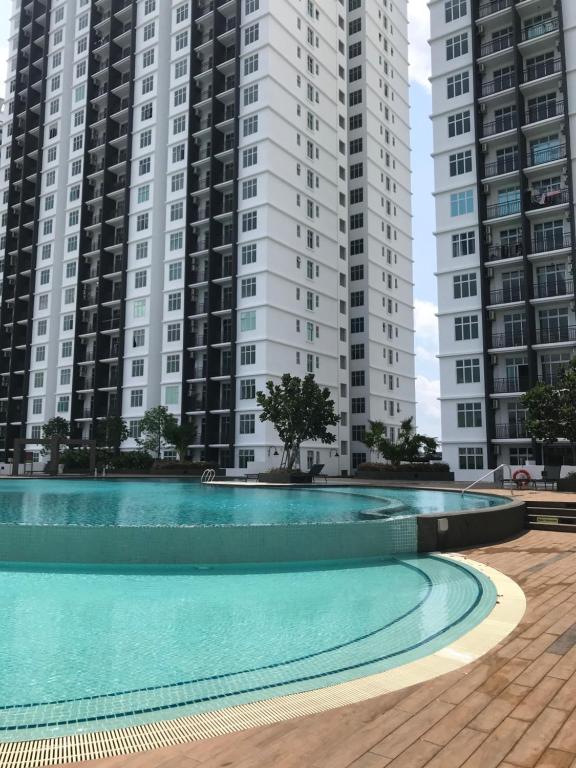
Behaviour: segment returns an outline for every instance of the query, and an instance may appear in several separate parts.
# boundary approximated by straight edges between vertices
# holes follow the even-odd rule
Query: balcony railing
[[[564,115],[565,111],[565,105],[563,100],[558,101],[547,101],[541,104],[529,106],[526,112],[525,119],[525,123],[529,124]]]
[[[508,332],[493,334],[491,340],[491,348],[498,349],[496,348],[518,347],[526,345],[526,337],[524,332],[520,331],[515,332],[511,331]]]
[[[540,22],[524,27],[521,36],[523,41],[534,39],[558,30],[559,28],[559,20],[558,16],[553,18],[544,20]]]
[[[521,210],[521,200],[514,200],[507,202],[503,202],[488,206],[486,209],[486,217],[489,219],[497,218],[520,214]]]
[[[489,298],[489,302],[491,305],[511,303],[525,300],[525,290],[523,285],[518,286],[510,287],[490,291]]]
[[[556,189],[539,192],[533,192],[528,199],[527,206],[527,210],[536,210],[568,203],[569,201],[569,190],[567,189]]]
[[[495,439],[525,439],[529,437],[525,422],[517,422],[519,423],[497,424],[495,426]]]
[[[523,70],[523,82],[525,83],[534,81],[550,75],[560,73],[562,70],[562,58],[557,58],[535,63],[535,64],[530,65]]]
[[[509,393],[524,392],[529,388],[529,382],[527,378],[517,377],[504,378],[494,379],[493,386],[493,392],[497,394]]]
[[[557,146],[531,150],[528,155],[527,162],[527,166],[535,166],[560,160],[566,158],[566,144],[561,144]]]
[[[536,344],[547,344],[568,342],[572,342],[576,340],[576,326],[563,326],[544,329],[538,329],[536,332]]]
[[[516,83],[516,77],[514,73],[510,73],[485,83],[482,83],[480,95],[483,97],[490,96],[495,94],[515,87]]]
[[[480,56],[483,57],[508,49],[512,46],[513,40],[512,34],[506,34],[493,39],[482,44],[480,48]]]
[[[511,7],[513,3],[513,0],[488,0],[480,4],[479,11],[479,18],[485,18],[485,17]]]
[[[545,253],[572,247],[572,238],[570,233],[557,233],[553,232],[538,236],[531,241],[531,254],[541,253]]]
[[[567,279],[559,277],[551,278],[536,282],[534,286],[534,292],[535,298],[541,298],[560,297],[574,294],[574,281],[571,279]]]
[[[494,162],[485,164],[483,177],[488,178],[517,171],[519,168],[519,158],[516,154],[515,156],[499,159]]]

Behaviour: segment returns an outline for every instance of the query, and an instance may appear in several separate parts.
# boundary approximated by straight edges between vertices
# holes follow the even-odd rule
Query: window
[[[188,6],[189,5],[185,4],[180,6],[176,9],[176,24],[180,23],[184,21],[188,18]]]
[[[72,356],[72,341],[66,341],[62,343],[61,348],[61,354],[62,358],[68,358]]]
[[[470,113],[469,109],[464,111],[448,116],[448,134],[450,138],[470,132],[471,128]]]
[[[446,56],[447,60],[451,60],[460,56],[467,54],[469,49],[468,42],[468,33],[466,32],[456,35],[446,40]]]
[[[248,464],[254,462],[255,458],[255,453],[253,449],[243,449],[238,450],[238,462],[239,468],[247,468]]]
[[[144,376],[144,359],[139,358],[131,360],[131,373],[132,377],[140,377]]]
[[[60,370],[60,384],[64,386],[71,384],[71,368],[64,368]]]
[[[169,281],[174,281],[182,279],[182,262],[173,262],[169,264],[168,277]]]
[[[172,222],[181,220],[184,216],[184,210],[182,201],[178,202],[172,203],[170,207],[170,221]]]
[[[365,349],[364,344],[352,344],[350,348],[351,350],[351,360],[357,360],[364,359],[365,355]]]
[[[155,22],[150,22],[144,26],[143,31],[143,39],[145,42],[153,38],[155,34]]]
[[[149,223],[149,216],[148,212],[143,214],[139,214],[136,219],[136,229],[138,232],[143,231],[148,229]]]
[[[257,146],[243,150],[243,166],[244,168],[252,166],[256,164],[258,160],[258,150]]]
[[[137,193],[137,202],[140,203],[148,202],[150,197],[150,185],[146,184],[138,188]]]
[[[254,134],[258,131],[258,115],[253,115],[248,117],[243,120],[243,137]]]
[[[167,329],[167,342],[176,342],[180,341],[181,329],[180,324],[168,324]]]
[[[130,393],[130,407],[143,407],[143,389],[133,389]]]
[[[352,334],[357,333],[361,333],[365,331],[365,326],[364,317],[358,317],[356,318],[352,318],[350,322],[351,322],[350,331]]]
[[[142,62],[143,68],[147,68],[153,65],[155,60],[155,49],[151,49],[143,53]]]
[[[47,269],[45,270],[41,270],[40,275],[40,285],[45,285],[49,283],[50,281],[50,271],[51,270]]]
[[[450,176],[460,176],[464,173],[470,173],[472,170],[472,149],[468,149],[463,152],[457,152],[450,156]]]
[[[152,132],[151,128],[141,132],[140,137],[140,148],[144,148],[150,146],[152,143]]]
[[[460,192],[450,194],[450,213],[451,217],[456,217],[468,214],[473,213],[474,209],[474,203],[473,190],[467,190]]]
[[[36,357],[35,355],[36,362],[44,362],[45,360],[46,347],[44,346],[39,346],[37,347],[36,348]]]
[[[240,381],[240,399],[245,400],[251,400],[255,399],[256,395],[256,379],[244,379]]]
[[[452,236],[452,256],[457,257],[475,254],[475,235],[474,231],[469,231],[453,235]]]
[[[185,104],[187,99],[187,87],[183,86],[175,90],[173,96],[173,103],[175,107]]]
[[[46,335],[47,331],[47,320],[43,319],[38,321],[37,326],[37,334],[38,336],[42,336]]]
[[[171,181],[171,191],[174,192],[180,191],[184,189],[184,184],[185,178],[183,172],[172,174]]]
[[[73,330],[74,326],[74,316],[72,315],[65,315],[63,318],[63,331],[68,331]]]
[[[256,243],[250,243],[242,246],[241,251],[241,261],[242,265],[252,264],[256,262],[257,248]]]
[[[244,44],[248,45],[258,41],[259,37],[259,24],[257,23],[252,25],[245,28],[244,33]]]
[[[457,423],[459,428],[465,428],[482,427],[482,419],[481,402],[473,402],[471,403],[457,403]]]
[[[179,401],[179,394],[180,390],[179,386],[166,386],[164,394],[164,405],[178,405]],[[164,455],[166,458],[167,453],[165,450]]]
[[[257,196],[257,179],[250,179],[242,182],[242,196],[243,200],[252,198]]]
[[[477,277],[476,273],[466,273],[468,274],[457,275],[453,277],[453,288],[454,298],[457,299],[466,298],[477,295]]]
[[[141,427],[140,429],[141,420],[137,419],[131,419],[128,423],[128,429],[129,437],[133,439],[139,439],[141,436]]]
[[[256,277],[251,277],[249,278],[245,278],[241,280],[241,297],[243,298],[256,296]]]
[[[36,372],[34,375],[34,388],[42,388],[44,385],[44,372]]]
[[[152,92],[154,88],[154,75],[148,75],[142,79],[141,87],[141,91],[142,95]]]
[[[467,11],[467,0],[446,0],[445,5],[445,19],[446,23],[454,21],[466,15]]]
[[[351,267],[350,272],[350,280],[355,281],[364,279],[364,264],[356,265]]]
[[[463,448],[459,448],[459,469],[464,470],[484,470],[483,451],[482,447],[465,447]]]
[[[239,434],[255,434],[255,414],[240,414],[239,421]]]
[[[181,293],[180,292],[176,293],[168,293],[168,311],[175,311],[181,309]]]
[[[136,244],[136,260],[146,259],[148,255],[148,242],[141,242]]]
[[[134,331],[133,332],[133,348],[142,347],[145,345],[145,329],[139,329]]]
[[[141,288],[145,288],[147,284],[147,270],[142,270],[134,273],[134,285],[135,289]]]
[[[57,412],[59,413],[68,412],[69,410],[70,399],[69,395],[62,395],[58,397],[57,404]]]
[[[256,346],[253,344],[249,345],[241,345],[240,350],[240,365],[254,365],[256,361]]]
[[[65,289],[64,294],[64,304],[70,304],[74,303],[75,299],[75,289],[74,287],[70,287]]]
[[[447,78],[447,98],[449,99],[457,97],[464,94],[469,93],[470,86],[469,73],[467,70],[466,72],[458,73]]]
[[[151,157],[147,157],[139,160],[139,175],[142,176],[150,173],[151,169]]]
[[[166,374],[175,373],[179,373],[180,369],[180,354],[171,354],[166,357]]]
[[[180,61],[175,63],[174,71],[174,75],[175,79],[179,79],[187,75],[188,71],[188,64],[187,59],[183,59]]]
[[[251,231],[257,228],[257,211],[250,211],[242,214],[242,231],[244,232]]]
[[[41,398],[34,398],[32,402],[32,413],[35,415],[39,415],[42,413],[42,409],[43,401]]]
[[[351,307],[358,307],[364,305],[364,291],[355,291],[350,293],[350,303]]]
[[[473,315],[469,316],[456,317],[454,321],[455,327],[455,340],[458,341],[474,339],[478,338],[478,315]]]
[[[459,384],[476,383],[480,382],[480,360],[476,358],[474,359],[466,359],[456,360],[456,382]]]
[[[169,248],[171,252],[181,250],[183,247],[183,232],[179,231],[181,232],[170,233]]]
[[[240,312],[240,331],[252,331],[256,329],[256,312],[255,310]]]
[[[259,61],[258,53],[248,56],[244,60],[244,75],[246,76],[258,71]],[[252,100],[257,102],[258,96],[257,85],[256,87],[256,98]],[[244,103],[253,103],[245,100]],[[249,90],[245,88],[245,95],[247,90]]]
[[[143,300],[138,300],[133,302],[133,318],[141,318],[145,317],[146,313],[146,299],[141,299]]]
[[[351,398],[351,413],[356,414],[365,413],[365,400],[364,396],[359,398]]]
[[[184,31],[176,35],[175,40],[175,50],[178,51],[185,49],[188,45],[188,32]]]

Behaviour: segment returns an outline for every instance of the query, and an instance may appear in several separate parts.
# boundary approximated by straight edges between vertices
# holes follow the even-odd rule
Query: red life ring
[[[518,469],[513,473],[512,478],[516,483],[518,487],[523,487],[527,486],[532,478],[530,474],[527,470],[523,469]]]

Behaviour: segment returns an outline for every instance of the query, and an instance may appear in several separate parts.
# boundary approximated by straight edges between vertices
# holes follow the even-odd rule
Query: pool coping
[[[125,755],[200,740],[329,710],[363,701],[424,682],[468,665],[492,649],[508,636],[520,622],[526,609],[525,594],[515,581],[499,571],[460,554],[439,553],[438,556],[467,564],[492,580],[498,596],[496,605],[486,619],[456,641],[425,657],[385,672],[313,690],[154,723],[32,741],[0,742],[0,765],[15,768],[34,768]]]

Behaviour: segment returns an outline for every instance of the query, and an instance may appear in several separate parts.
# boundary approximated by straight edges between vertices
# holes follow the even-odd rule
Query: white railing
[[[512,481],[512,472],[511,467],[507,464],[502,464],[494,469],[490,470],[482,476],[473,482],[461,491],[461,497],[474,486],[495,473],[502,469],[507,468],[509,473],[509,480]],[[512,496],[514,492],[514,490],[512,486]]]
[[[212,482],[215,478],[216,474],[215,470],[213,468],[209,468],[204,470],[201,476],[201,483],[208,483]]]

